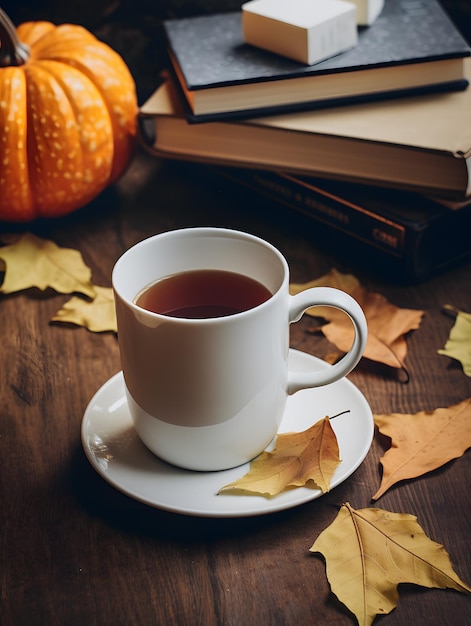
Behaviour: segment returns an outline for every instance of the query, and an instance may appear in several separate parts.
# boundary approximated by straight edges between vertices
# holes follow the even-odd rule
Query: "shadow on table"
[[[317,529],[321,530],[333,520],[341,503],[345,501],[345,491],[351,479],[320,499],[284,511],[258,516],[230,518],[210,518],[191,516],[169,512],[141,503],[121,493],[99,476],[89,464],[82,449],[76,450],[71,460],[69,478],[73,493],[81,507],[87,511],[90,516],[101,519],[107,524],[129,534],[136,534],[164,539],[190,541],[199,540],[211,542],[226,538],[244,536],[289,524],[291,532],[309,529],[309,535],[315,538]]]

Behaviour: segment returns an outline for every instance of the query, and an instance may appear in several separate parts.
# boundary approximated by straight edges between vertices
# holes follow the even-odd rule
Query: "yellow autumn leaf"
[[[471,313],[461,311],[457,311],[450,305],[446,305],[445,309],[456,313],[456,320],[450,332],[449,337],[443,349],[437,351],[439,354],[447,356],[460,362],[466,375],[471,377]]]
[[[327,575],[332,592],[356,617],[360,626],[370,626],[377,615],[388,614],[397,606],[399,598],[397,586],[401,583],[410,583],[429,588],[451,588],[463,593],[471,593],[471,588],[454,572],[449,556],[444,547],[428,538],[419,524],[415,516],[403,513],[395,513],[375,508],[354,510],[347,502],[341,508],[335,521],[318,536],[309,551],[321,553],[325,557]]]
[[[99,332],[110,331],[117,332],[117,326],[113,292],[112,288],[107,288],[95,286],[96,297],[91,301],[75,296],[63,305],[57,312],[51,321],[65,323],[69,323],[82,326],[93,332]]]
[[[364,311],[368,326],[368,338],[363,356],[371,360],[382,363],[395,368],[403,368],[407,352],[405,334],[412,330],[419,328],[424,312],[420,310],[398,308],[387,300],[383,295],[366,290],[359,282],[356,277],[350,274],[343,274],[332,268],[326,275],[304,284],[291,283],[289,292],[294,295],[305,289],[312,287],[326,286],[338,288],[348,293],[357,300]],[[351,347],[354,335],[354,331],[350,320],[343,312],[331,307],[313,307],[306,312],[311,316],[323,318],[328,321],[320,329],[329,341],[336,345],[339,350],[346,353]]]
[[[383,467],[383,474],[380,488],[373,497],[374,501],[380,497],[393,485],[399,481],[417,477],[440,467],[452,459],[459,458],[471,445],[471,397],[448,408],[439,408],[432,412],[423,411],[415,414],[390,414],[374,415],[374,420],[380,432],[391,439],[391,446],[380,460]]]
[[[14,243],[0,247],[0,269],[5,273],[3,282],[0,286],[0,292],[7,294],[35,287],[41,290],[51,288],[60,293],[81,293],[91,298],[96,294],[91,281],[91,271],[85,264],[79,251],[73,249],[61,248],[51,241],[43,239],[29,233],[24,233]]]
[[[270,452],[264,452],[252,462],[248,473],[234,482],[223,487],[218,493],[231,492],[235,493],[246,492],[268,496],[273,496],[288,488],[303,486],[311,481],[325,493],[330,489],[330,481],[340,461],[338,443],[328,417],[325,417],[306,430],[298,433],[288,433],[278,435],[275,449]]]

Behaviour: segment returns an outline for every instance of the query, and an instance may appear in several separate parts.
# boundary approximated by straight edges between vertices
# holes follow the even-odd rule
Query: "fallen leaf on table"
[[[85,264],[79,251],[66,248],[61,248],[51,241],[42,239],[26,232],[13,243],[0,248],[0,269],[5,270],[4,282],[0,285],[0,292],[7,294],[27,289],[33,287],[43,290],[49,287],[60,293],[71,293],[78,292],[92,298],[96,293],[91,282],[91,271]]]
[[[305,289],[312,287],[326,286],[338,288],[346,292],[356,299],[364,311],[368,326],[368,337],[366,346],[363,356],[371,360],[382,363],[395,368],[403,368],[407,352],[407,345],[404,335],[410,331],[419,328],[424,312],[420,310],[398,308],[387,300],[383,295],[366,290],[352,274],[343,274],[333,269],[321,278],[302,284],[291,283],[289,292],[294,295]],[[353,343],[354,331],[350,319],[343,313],[337,309],[330,307],[314,307],[306,311],[310,316],[325,318],[329,322],[320,327],[324,335],[343,352],[347,353]]]
[[[452,459],[459,458],[471,445],[471,397],[448,408],[439,408],[431,412],[421,412],[414,414],[388,414],[374,415],[374,421],[381,433],[391,438],[391,446],[380,460],[383,467],[383,474],[380,488],[373,497],[374,501],[380,497],[393,485],[399,481],[417,477],[440,467]]]
[[[449,337],[443,349],[437,351],[439,354],[447,356],[460,362],[466,375],[471,377],[471,313],[467,313],[462,311],[456,310],[451,305],[446,305],[445,309],[456,313],[456,320],[450,332]]]
[[[464,593],[471,593],[471,588],[458,577],[454,571],[448,554],[444,547],[428,538],[414,515],[390,512],[374,508],[355,510],[347,503],[341,507],[337,517],[329,527],[320,534],[309,551],[321,553],[325,557],[327,576],[333,593],[356,617],[360,626],[370,626],[378,614],[389,614],[397,605],[399,597],[397,586],[401,583],[410,583],[430,588],[451,588]]]
[[[264,452],[251,463],[249,471],[246,475],[234,482],[223,487],[218,493],[233,492],[246,492],[264,495],[273,496],[290,487],[296,487],[303,486],[311,480],[324,493],[329,491],[331,479],[340,461],[338,443],[328,417],[325,417],[306,430],[298,433],[288,433],[278,435],[275,449],[270,452]]]
[[[99,332],[110,331],[117,332],[117,326],[113,292],[112,288],[107,288],[95,286],[96,296],[91,302],[82,298],[75,296],[65,303],[62,307],[51,320],[55,322],[70,323],[84,327],[93,332]]]

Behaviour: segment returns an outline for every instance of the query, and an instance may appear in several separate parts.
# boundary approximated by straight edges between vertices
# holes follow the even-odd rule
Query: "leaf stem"
[[[461,312],[454,306],[449,304],[445,304],[442,308],[442,312],[452,317],[456,318],[456,316]]]
[[[346,409],[348,410],[345,410],[332,416],[329,416],[329,420],[331,420],[335,418],[350,412],[350,409]]]

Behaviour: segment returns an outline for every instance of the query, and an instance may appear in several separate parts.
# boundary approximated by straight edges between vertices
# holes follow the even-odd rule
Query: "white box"
[[[357,46],[358,38],[355,4],[341,0],[253,0],[242,5],[242,23],[244,40],[250,44],[310,65]]]
[[[376,19],[383,9],[384,5],[384,0],[348,0],[357,6],[357,24],[361,26],[368,26],[372,24]]]

